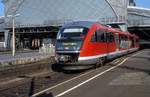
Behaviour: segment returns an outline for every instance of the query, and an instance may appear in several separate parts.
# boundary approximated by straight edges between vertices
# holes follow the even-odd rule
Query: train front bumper
[[[82,70],[91,68],[95,66],[96,62],[96,60],[79,60],[75,62],[59,62],[60,65],[62,65],[62,69],[65,70]]]

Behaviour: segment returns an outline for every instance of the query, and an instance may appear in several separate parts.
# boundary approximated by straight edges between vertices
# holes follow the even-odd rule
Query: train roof
[[[108,28],[110,30],[115,31],[121,34],[128,35],[133,36],[131,37],[135,37],[139,38],[135,35],[131,34],[132,33],[122,31],[118,29],[112,27],[108,25],[104,25],[98,22],[86,21],[73,21],[75,22],[71,22],[64,24],[65,25],[61,28],[74,27],[82,27],[89,28],[94,24],[96,23]]]
[[[79,27],[77,26],[82,27],[89,28],[96,22],[84,21],[78,21],[76,22],[72,22],[64,24],[63,28],[70,27]]]
[[[96,22],[92,21],[94,22],[90,21],[77,21],[75,22],[71,22],[64,24],[65,25],[61,28],[74,27],[82,27],[89,28],[94,24],[98,24],[111,29],[112,30],[118,30],[114,28],[109,25],[105,25],[100,23],[101,22]],[[120,31],[119,29],[118,31]]]

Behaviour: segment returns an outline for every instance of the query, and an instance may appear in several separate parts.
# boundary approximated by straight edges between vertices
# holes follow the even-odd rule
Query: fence
[[[5,48],[6,47],[5,42],[0,42],[0,48]]]

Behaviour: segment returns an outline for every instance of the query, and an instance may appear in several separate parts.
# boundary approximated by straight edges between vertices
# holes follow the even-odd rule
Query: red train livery
[[[123,32],[119,30],[106,26],[96,22],[78,21],[80,22],[74,22],[64,25],[59,31],[57,36],[56,47],[56,57],[58,64],[62,65],[63,69],[68,70],[78,70],[85,69],[93,67],[97,65],[101,62],[107,60],[126,54],[130,52],[133,52],[139,49],[139,38],[136,36],[127,32]]]

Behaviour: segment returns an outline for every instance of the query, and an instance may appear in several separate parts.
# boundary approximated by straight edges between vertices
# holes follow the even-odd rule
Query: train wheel
[[[95,69],[96,68],[103,66],[104,62],[103,64],[104,60],[101,58],[99,58],[96,63],[95,65]]]

